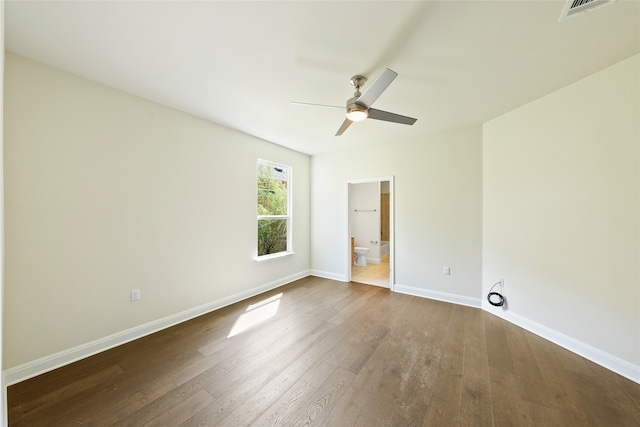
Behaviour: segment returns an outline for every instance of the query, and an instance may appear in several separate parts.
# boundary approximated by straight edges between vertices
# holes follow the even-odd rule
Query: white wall
[[[508,309],[504,311],[485,304],[485,308],[524,325],[640,382],[640,160],[640,67],[640,55],[631,58],[484,124],[483,295],[498,277],[504,277]]]
[[[315,274],[345,280],[349,258],[345,241],[347,235],[347,181],[395,175],[395,235],[396,285],[395,290],[480,306],[482,219],[481,127],[471,127],[432,136],[428,139],[375,145],[363,150],[344,151],[312,157],[312,267]],[[451,268],[451,276],[442,275],[444,265]]]
[[[309,273],[309,157],[284,148],[71,75],[12,54],[7,54],[5,77],[6,274],[5,295],[4,369],[23,366],[69,349],[215,302],[228,302]],[[256,160],[260,158],[289,165],[293,167],[294,256],[257,264],[256,260]],[[130,289],[141,289],[141,301],[129,302]]]

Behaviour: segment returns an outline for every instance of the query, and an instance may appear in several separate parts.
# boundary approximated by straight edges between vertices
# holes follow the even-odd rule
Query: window
[[[258,257],[267,257],[276,254],[285,254],[291,252],[291,167],[277,164],[262,160],[258,160],[257,187]]]

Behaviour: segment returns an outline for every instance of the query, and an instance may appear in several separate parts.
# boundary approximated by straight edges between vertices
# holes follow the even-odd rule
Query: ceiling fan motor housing
[[[352,97],[347,101],[346,110],[346,115],[349,119],[353,121],[357,121],[364,120],[368,115],[368,108],[362,104],[358,104],[356,101],[360,96],[359,92],[356,92],[356,96]]]

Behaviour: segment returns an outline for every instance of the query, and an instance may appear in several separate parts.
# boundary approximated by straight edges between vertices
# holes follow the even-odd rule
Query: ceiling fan
[[[342,135],[347,128],[354,122],[363,120],[367,118],[409,125],[413,125],[417,119],[393,113],[371,108],[373,103],[386,89],[397,76],[397,73],[387,68],[373,83],[364,93],[359,93],[367,79],[361,75],[353,76],[350,80],[351,85],[355,88],[354,96],[347,101],[346,106],[346,118],[338,130],[335,136]],[[328,105],[314,104],[295,102],[291,104],[302,105],[336,107]]]

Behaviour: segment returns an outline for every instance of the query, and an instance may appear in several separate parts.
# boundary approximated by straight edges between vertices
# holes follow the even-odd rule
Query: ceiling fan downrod
[[[360,92],[360,88],[364,85],[367,80],[365,76],[359,75],[354,75],[350,80],[351,85],[356,89],[356,93],[359,94]]]

